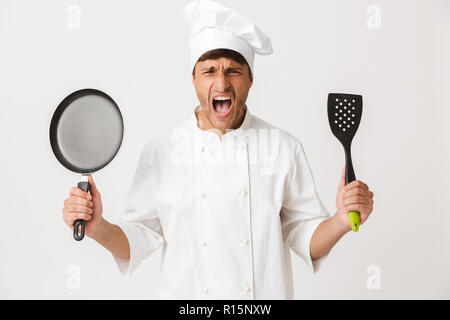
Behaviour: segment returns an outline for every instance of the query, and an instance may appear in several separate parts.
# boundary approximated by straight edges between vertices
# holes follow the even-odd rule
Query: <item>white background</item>
[[[374,192],[375,206],[372,216],[359,232],[346,234],[332,251],[323,269],[318,274],[311,274],[302,260],[293,254],[295,297],[299,299],[383,299],[450,298],[450,217],[449,130],[450,44],[450,1],[400,0],[256,1],[220,0],[248,17],[272,39],[274,55],[255,57],[255,79],[247,103],[252,113],[300,138],[309,159],[320,196],[327,208],[334,214],[336,189],[344,160],[342,147],[329,130],[326,108],[327,92],[350,92],[364,95],[364,114],[352,146],[356,177],[367,183]],[[88,237],[77,243],[62,219],[62,206],[70,187],[77,184],[79,176],[63,168],[52,154],[48,134],[51,117],[58,103],[67,95],[80,88],[92,87],[104,90],[116,100],[124,114],[125,134],[121,150],[109,166],[93,175],[104,201],[104,216],[108,219],[119,216],[142,148],[151,137],[188,119],[198,102],[191,81],[187,44],[189,32],[182,16],[183,8],[188,1],[55,1],[0,0],[0,133],[2,182],[0,186],[0,298],[55,298],[62,299],[123,298],[152,299],[157,297],[160,250],[147,259],[129,281],[121,277],[109,252]],[[75,275],[69,267],[74,265],[79,269],[79,289],[70,286]],[[74,19],[73,5],[80,10],[79,29]],[[378,276],[380,287],[374,289],[369,285],[374,276]],[[372,264],[380,271],[376,275],[370,272]],[[378,21],[372,5],[380,14]]]

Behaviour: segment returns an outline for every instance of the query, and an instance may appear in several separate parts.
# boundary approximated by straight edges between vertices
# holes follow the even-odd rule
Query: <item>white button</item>
[[[203,192],[200,194],[201,198],[205,198],[206,197],[206,193]]]
[[[241,189],[239,192],[241,195],[246,196],[247,195],[247,191],[245,189]]]
[[[203,145],[201,148],[201,152],[204,152],[205,151],[205,147]]]
[[[208,293],[208,288],[207,287],[203,287],[202,291],[204,292],[202,293]]]
[[[249,241],[247,238],[243,238],[241,241],[241,243],[246,245],[247,243],[248,245]]]
[[[250,292],[250,288],[247,286],[246,286],[242,289],[246,292]]]
[[[200,244],[201,242],[201,246],[205,247],[207,244],[208,243],[204,240],[201,240]]]

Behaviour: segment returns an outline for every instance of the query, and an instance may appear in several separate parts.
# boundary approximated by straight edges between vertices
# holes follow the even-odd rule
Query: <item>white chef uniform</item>
[[[310,269],[315,272],[326,256],[312,262],[309,249],[311,237],[317,226],[331,216],[318,196],[311,170],[300,140],[288,133],[251,114],[248,107],[241,127],[220,137],[214,133],[198,128],[196,115],[197,107],[188,121],[151,139],[142,151],[135,176],[130,189],[125,208],[125,214],[115,220],[127,236],[130,246],[130,260],[126,261],[114,256],[122,276],[129,277],[142,261],[158,249],[162,248],[159,291],[160,299],[294,299],[290,252],[290,248],[306,262]]]

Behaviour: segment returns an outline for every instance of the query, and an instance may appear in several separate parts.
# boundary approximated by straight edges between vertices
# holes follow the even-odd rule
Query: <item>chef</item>
[[[103,218],[101,195],[90,175],[91,193],[87,194],[78,188],[71,188],[69,197],[64,202],[63,219],[71,228],[76,219],[86,219],[86,235],[94,239],[111,252],[122,275],[129,278],[142,262],[161,247],[162,253],[158,296],[162,299],[293,299],[293,273],[291,267],[291,250],[303,260],[312,272],[317,272],[332,248],[342,236],[351,230],[347,214],[352,209],[361,213],[361,225],[366,221],[373,209],[373,194],[365,183],[357,180],[345,185],[343,169],[337,192],[335,215],[330,215],[318,196],[312,173],[301,141],[289,133],[253,115],[245,102],[253,82],[254,54],[267,55],[273,52],[270,39],[248,19],[234,10],[209,0],[198,0],[185,6],[184,16],[191,30],[189,45],[192,79],[200,104],[194,108],[188,120],[152,138],[143,148],[124,208],[124,213],[112,223]]]

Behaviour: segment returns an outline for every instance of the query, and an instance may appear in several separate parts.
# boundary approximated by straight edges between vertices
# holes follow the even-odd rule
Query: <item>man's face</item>
[[[249,90],[254,80],[249,78],[249,72],[247,64],[241,65],[229,58],[222,57],[214,60],[208,60],[197,62],[195,69],[195,76],[192,80],[194,86],[200,103],[207,119],[209,120],[211,126],[222,131],[226,129],[235,128],[238,123],[248,95]],[[220,97],[224,97],[230,100],[225,100],[219,101]]]

